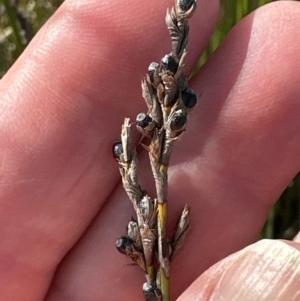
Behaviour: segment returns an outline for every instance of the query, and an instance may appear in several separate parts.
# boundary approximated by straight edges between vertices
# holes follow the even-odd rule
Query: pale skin
[[[20,58],[0,82],[0,138],[1,177],[0,182],[0,257],[1,263],[0,284],[1,300],[18,301],[54,301],[141,300],[141,286],[144,281],[142,273],[137,267],[128,266],[129,261],[115,250],[115,239],[125,234],[125,227],[133,213],[131,205],[121,186],[117,163],[112,159],[111,146],[120,133],[120,127],[124,117],[134,117],[146,108],[141,96],[140,80],[151,61],[157,60],[170,51],[169,37],[163,21],[166,10],[174,2],[157,0],[148,1],[132,0],[129,9],[127,1],[89,1],[67,0],[38,34]],[[171,279],[172,297],[181,300],[234,300],[234,296],[244,293],[242,300],[296,300],[299,278],[300,245],[296,241],[287,243],[269,242],[259,243],[222,261],[201,276],[203,272],[219,260],[249,245],[255,241],[271,207],[300,168],[300,125],[299,121],[300,101],[300,44],[299,35],[300,3],[283,0],[264,7],[244,19],[229,35],[220,48],[191,83],[193,89],[203,94],[196,109],[191,113],[187,131],[176,146],[171,160],[169,198],[170,228],[186,202],[191,206],[191,231],[173,263]],[[217,0],[199,0],[197,12],[191,21],[191,32],[187,68],[191,67],[207,43],[213,30],[219,9]],[[256,281],[241,284],[241,272],[238,267],[248,264],[243,271],[245,279],[263,279],[273,290],[262,299]],[[282,262],[288,262],[291,257],[296,260],[287,269],[283,277],[278,277],[276,250],[283,256]],[[146,173],[140,181],[153,194],[151,174]],[[270,258],[261,269],[256,269],[265,253]],[[150,166],[144,164],[147,158],[144,153],[141,157],[141,171]],[[276,299],[279,293],[285,289],[284,299]]]

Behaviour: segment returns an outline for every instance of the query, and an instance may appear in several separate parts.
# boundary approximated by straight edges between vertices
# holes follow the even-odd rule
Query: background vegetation
[[[0,79],[22,52],[37,31],[54,12],[64,0],[4,0],[0,5]],[[261,233],[260,238],[292,238],[300,230],[300,175],[298,175],[291,183],[283,193],[279,200],[270,213],[267,221]],[[204,63],[215,49],[218,47],[226,35],[234,25],[253,10],[272,1],[270,0],[220,0],[221,4],[219,22],[208,46],[200,60],[198,67]]]

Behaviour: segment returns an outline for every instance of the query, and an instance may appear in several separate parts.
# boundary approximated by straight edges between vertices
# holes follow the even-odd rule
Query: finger
[[[299,95],[297,70],[294,66],[299,59],[296,25],[299,19],[299,3],[280,2],[263,8],[243,20],[230,34],[222,46],[203,70],[195,83],[196,89],[204,92],[199,104],[191,116],[187,132],[178,144],[171,161],[169,201],[172,222],[186,201],[192,208],[191,217],[192,229],[183,248],[174,260],[171,273],[173,297],[177,296],[209,266],[233,252],[240,249],[255,240],[265,220],[270,208],[299,168],[299,142],[298,103]],[[96,297],[108,300],[118,298],[139,299],[139,286],[143,283],[142,272],[126,266],[127,259],[116,255],[114,248],[114,240],[122,234],[130,216],[129,211],[130,205],[120,188],[112,197],[111,201],[90,229],[87,235],[65,261],[57,275],[55,284],[48,300],[74,299],[77,295],[86,296],[88,301]],[[278,70],[284,71],[284,76],[278,75]],[[142,184],[150,186],[150,179]],[[284,33],[280,30],[284,23]],[[271,46],[276,40],[276,48]],[[281,60],[285,53],[285,61]]]
[[[170,43],[163,19],[169,2],[165,1],[135,2],[107,1],[66,1],[30,44],[22,56],[1,81],[0,125],[1,133],[1,191],[0,234],[1,239],[0,256],[6,265],[1,274],[0,289],[2,297],[13,300],[42,300],[57,264],[86,228],[119,180],[117,168],[112,168],[111,145],[120,132],[119,125],[128,110],[134,115],[142,105],[140,89],[140,77],[153,59],[158,59],[170,49]],[[207,11],[210,15],[202,15],[202,20],[193,27],[205,28],[196,45],[191,50],[191,62],[197,58],[196,46],[203,49],[213,28],[212,19],[216,19],[217,10]],[[211,7],[208,0],[203,6]],[[193,39],[198,34],[194,30]]]
[[[198,22],[200,25],[195,25],[200,27],[200,26],[204,34],[201,38],[205,38],[204,42],[207,42],[209,36],[206,32],[210,33],[214,23],[216,21],[217,15],[218,2],[217,1],[213,2],[212,1],[208,2],[203,1],[199,3],[198,13],[200,16]],[[156,57],[161,57],[164,50],[160,48],[160,54]],[[203,41],[199,40],[198,39],[199,46],[202,48]],[[193,31],[193,28],[191,31],[192,35],[192,39],[195,34],[195,27]],[[193,61],[193,54],[191,49],[191,55],[192,53],[191,60],[189,61]],[[113,244],[114,246],[115,237],[113,237]],[[168,34],[165,39],[169,40]],[[115,166],[115,164],[110,164],[110,166]],[[118,127],[118,133],[120,130],[118,125]],[[142,71],[145,72],[146,68]],[[112,219],[110,223],[113,223]],[[70,293],[74,293],[74,289],[73,291]],[[195,17],[197,18],[197,13]],[[140,91],[138,94],[140,95]],[[149,24],[146,25],[149,26]],[[140,103],[143,104],[143,102]],[[210,24],[209,26],[207,25]],[[194,35],[193,33],[194,30]],[[118,214],[119,216],[119,211]]]
[[[295,30],[300,11],[299,2],[276,2],[261,8],[246,18],[232,30],[222,45],[195,80],[198,89],[202,88],[203,96],[197,109],[197,120],[192,118],[186,136],[186,146],[194,145],[192,152],[184,151],[191,163],[183,165],[183,170],[174,175],[173,190],[177,198],[183,198],[189,188],[181,179],[190,180],[192,187],[191,200],[192,212],[197,212],[196,222],[193,226],[192,238],[185,244],[186,252],[178,255],[179,264],[173,263],[177,273],[183,276],[174,281],[176,288],[183,282],[191,281],[215,262],[255,241],[272,206],[299,170],[299,153],[300,141],[298,115],[299,105],[299,72],[295,66],[300,60],[299,50],[300,44],[295,42],[297,34]],[[187,255],[192,249],[193,255]],[[184,161],[180,157],[179,164]]]
[[[256,240],[270,209],[299,170],[299,153],[300,141],[298,115],[299,105],[299,72],[295,66],[300,60],[299,50],[300,44],[294,42],[297,35],[295,29],[300,11],[299,2],[277,2],[261,8],[246,18],[232,30],[222,45],[195,80],[199,90],[202,86],[203,97],[197,109],[197,120],[192,118],[186,137],[186,145],[194,145],[192,152],[184,151],[191,163],[183,165],[184,177],[181,170],[174,178],[175,184],[173,190],[178,198],[187,194],[187,185],[182,181],[182,177],[191,181],[193,192],[191,196],[194,201],[191,205],[194,212],[198,214],[197,225],[193,226],[193,238],[186,243],[186,253],[182,252],[178,257],[180,263],[174,272],[185,276],[178,278],[175,287],[184,281],[191,281],[212,264]],[[194,255],[187,255],[191,249]],[[184,274],[183,265],[187,266]]]
[[[246,248],[239,252],[230,256],[213,266],[202,275],[177,299],[178,301],[191,300],[199,301],[218,300],[228,301],[237,300],[251,300],[272,301],[299,300],[300,294],[299,288],[300,274],[300,245],[293,242],[288,243],[281,241],[264,240]]]
[[[298,84],[294,78],[296,70],[290,71],[290,66],[277,65],[273,71],[285,69],[285,77],[276,78],[271,71],[275,61],[279,65],[282,51],[286,47],[287,35],[278,34],[283,9],[289,17],[286,31],[293,42],[289,47],[289,52],[294,60],[298,58],[298,46],[293,31],[298,18],[298,11],[292,6],[283,3],[276,6],[267,6],[244,20],[230,35],[221,48],[203,70],[197,82],[198,89],[203,91],[203,96],[197,109],[192,114],[187,133],[179,143],[172,162],[175,166],[170,170],[170,191],[169,198],[173,204],[169,206],[173,220],[186,200],[192,207],[192,231],[184,248],[175,260],[172,270],[172,287],[174,296],[178,295],[192,281],[211,264],[251,242],[256,238],[271,206],[298,169],[297,164],[299,149],[298,122]],[[118,257],[114,248],[114,241],[122,232],[130,216],[124,195],[121,188],[112,196],[112,200],[101,214],[84,239],[62,266],[49,300],[59,300],[67,296],[71,299],[78,294],[84,292],[87,286],[86,294],[91,299],[96,297],[103,298],[139,298],[139,292],[134,292],[143,281],[142,272],[126,266],[127,259]],[[261,48],[264,43],[276,39],[277,48]],[[268,85],[259,84],[263,78],[268,78]],[[260,30],[250,31],[259,25],[268,31]],[[282,93],[283,86],[289,86],[288,92]],[[272,61],[262,60],[265,56],[272,57]],[[100,276],[99,265],[106,273]],[[295,64],[291,59],[288,64]],[[293,157],[293,164],[289,157]]]
[[[122,3],[118,1],[101,2],[97,1],[84,2],[66,1],[55,15],[38,34],[19,60],[1,81],[1,152],[2,156],[1,201],[1,237],[6,243],[1,245],[0,254],[4,261],[9,260],[14,268],[7,269],[2,273],[4,281],[0,282],[1,297],[17,300],[38,300],[44,295],[55,267],[65,253],[78,238],[87,226],[118,180],[117,169],[111,169],[112,160],[106,160],[110,155],[112,140],[119,135],[119,125],[128,107],[134,108],[140,98],[140,78],[152,58],[160,58],[162,50],[169,49],[169,41],[163,20],[168,2],[152,1],[151,6],[155,13],[148,15],[148,6],[137,1]],[[213,26],[203,22],[207,27],[199,43],[203,49]],[[131,12],[131,17],[127,19],[127,12]],[[192,55],[196,60],[197,52]],[[15,290],[17,284],[19,289]]]

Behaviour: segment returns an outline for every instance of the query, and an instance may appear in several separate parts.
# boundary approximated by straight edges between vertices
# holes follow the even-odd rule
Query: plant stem
[[[21,54],[25,48],[25,46],[22,41],[22,38],[16,15],[12,6],[10,2],[10,0],[2,0],[4,1],[4,5],[10,22],[13,29],[16,40],[16,43],[17,51]]]
[[[158,204],[158,224],[160,225],[158,228],[158,238],[159,236],[158,244],[158,248],[159,252],[162,256],[162,258],[158,258],[163,261],[165,266],[169,267],[169,254],[165,254],[166,251],[169,252],[169,248],[167,244],[164,242],[167,242],[166,234],[167,218],[167,203],[166,200],[163,204]],[[163,265],[161,263],[160,265],[160,269],[159,273],[160,277],[160,283],[162,295],[162,301],[169,301],[170,299],[170,287],[168,271],[165,270]],[[165,250],[166,248],[167,246],[167,250]]]

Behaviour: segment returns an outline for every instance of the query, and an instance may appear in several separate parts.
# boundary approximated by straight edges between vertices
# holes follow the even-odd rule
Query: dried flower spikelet
[[[135,263],[140,266],[143,271],[146,272],[146,266],[144,256],[141,250],[138,249],[135,244],[133,240],[127,236],[123,236],[116,240],[116,246],[119,252],[125,255],[129,258]]]
[[[138,249],[142,249],[141,235],[140,234],[138,224],[133,218],[128,224],[127,229],[127,234],[130,239],[134,242]]]
[[[170,260],[172,260],[177,250],[181,247],[184,240],[186,236],[189,231],[190,227],[189,214],[190,216],[190,207],[186,204],[177,222],[176,228],[171,241],[171,247],[172,251],[171,253]]]
[[[144,113],[139,113],[136,118],[136,126],[143,136],[150,138],[152,137],[154,130],[157,126],[156,122],[151,118],[151,116]]]

